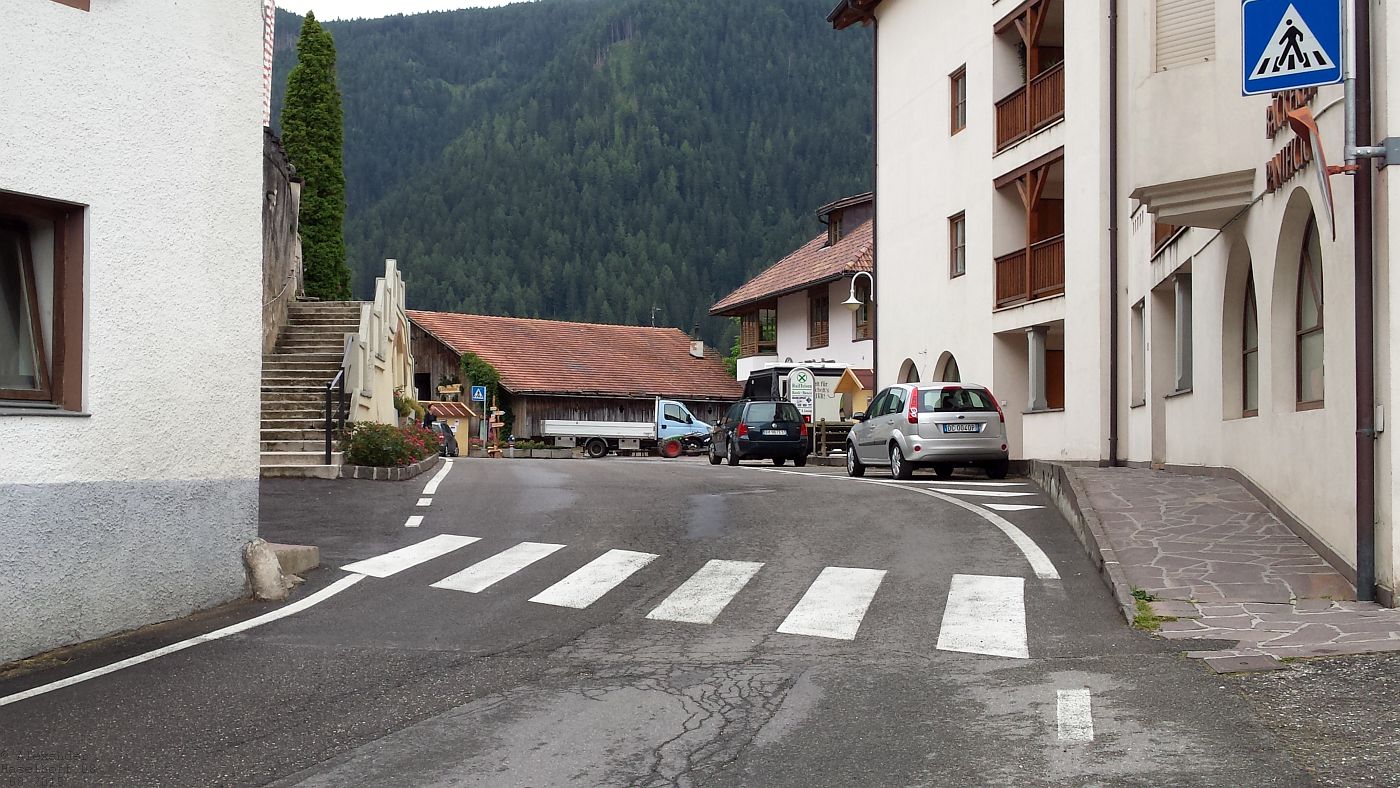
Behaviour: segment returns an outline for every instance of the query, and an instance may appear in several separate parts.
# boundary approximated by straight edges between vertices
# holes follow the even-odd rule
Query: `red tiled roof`
[[[861,271],[873,271],[872,220],[867,220],[846,234],[835,244],[826,247],[827,235],[823,233],[780,260],[711,307],[710,314],[715,315],[737,314],[742,307]]]
[[[703,360],[690,355],[690,338],[678,329],[609,325],[409,310],[410,321],[458,353],[474,352],[498,369],[504,387],[512,393],[737,400],[743,388],[727,371],[719,353],[707,346]]]
[[[852,371],[864,389],[869,390],[874,390],[874,370],[866,368],[853,368]]]

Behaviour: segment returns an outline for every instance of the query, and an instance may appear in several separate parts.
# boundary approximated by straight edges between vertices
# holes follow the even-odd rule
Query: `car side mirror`
[[[852,419],[857,422],[862,422],[867,421],[868,417],[867,413],[863,412],[858,412],[852,415]]]
[[[689,425],[694,423],[694,420],[692,416],[686,414],[685,419],[685,423]]]

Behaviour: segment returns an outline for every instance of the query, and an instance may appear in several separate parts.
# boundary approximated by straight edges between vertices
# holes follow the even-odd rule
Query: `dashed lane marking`
[[[421,526],[425,516],[419,515],[415,515],[407,518],[404,526],[412,528]]]
[[[417,501],[416,505],[419,507],[426,507],[431,505],[434,499],[430,497],[420,497]]]
[[[533,597],[529,601],[543,604],[580,609],[586,608],[656,558],[656,554],[614,549],[609,551]]]
[[[928,488],[942,493],[975,497],[988,497],[1001,498],[1028,497],[1036,494],[1029,492],[1017,492],[997,490],[989,490],[954,488]]]
[[[287,617],[319,603],[337,594],[365,578],[361,573],[340,578],[329,586],[307,597],[260,616],[205,634],[191,638],[70,677],[6,696],[0,698],[0,706],[8,705],[108,674],[204,643],[213,641],[235,634]]]
[[[1025,611],[1023,578],[956,574],[952,578],[937,645],[938,650],[1029,659]]]
[[[1086,689],[1058,689],[1057,716],[1058,739],[1065,741],[1089,742],[1094,740],[1094,728],[1092,718],[1090,690]]]
[[[1006,504],[989,503],[983,504],[986,508],[1002,512],[1012,512],[1032,510],[1036,510],[1046,508],[1043,506],[1036,505]]]
[[[435,583],[430,587],[474,593],[479,592],[565,547],[561,544],[522,542]]]
[[[882,570],[838,567],[825,567],[777,630],[781,633],[804,635],[850,640],[854,639],[866,612],[886,572]]]
[[[423,541],[381,555],[343,566],[343,570],[359,574],[383,578],[454,551],[478,541],[478,537],[441,534]]]
[[[648,619],[700,624],[711,624],[723,610],[765,564],[758,562],[711,560],[674,591],[658,606],[647,615]]]

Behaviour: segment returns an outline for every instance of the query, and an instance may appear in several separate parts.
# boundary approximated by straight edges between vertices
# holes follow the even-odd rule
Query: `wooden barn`
[[[711,424],[741,395],[742,387],[727,371],[721,355],[674,328],[623,326],[409,310],[419,391],[456,375],[457,359],[469,350],[492,364],[500,374],[505,407],[513,417],[512,430],[517,439],[537,436],[541,419],[653,421],[655,397],[682,401],[696,417]]]

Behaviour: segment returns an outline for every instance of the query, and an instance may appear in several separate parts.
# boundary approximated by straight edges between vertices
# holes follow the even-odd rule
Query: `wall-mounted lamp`
[[[850,291],[848,299],[842,303],[852,312],[858,311],[866,303],[857,297],[855,286],[858,277],[864,275],[869,279],[870,292],[869,297],[871,302],[874,303],[873,290],[873,276],[869,272],[863,271],[859,271],[851,279]]]

